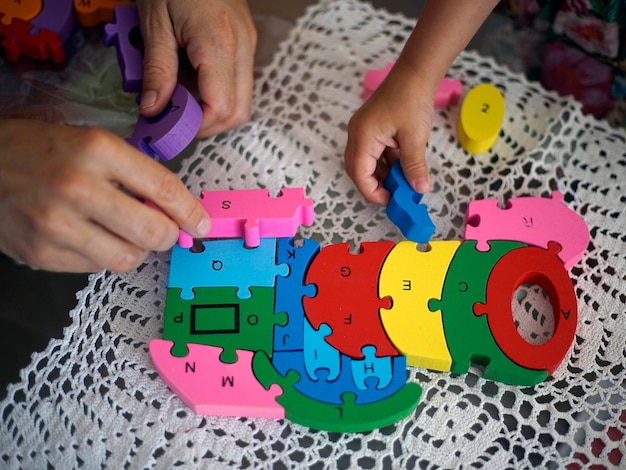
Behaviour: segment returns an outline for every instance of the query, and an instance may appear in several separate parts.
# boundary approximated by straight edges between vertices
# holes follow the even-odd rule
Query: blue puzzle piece
[[[372,378],[376,378],[376,388],[382,389],[388,386],[392,380],[392,357],[375,357],[376,349],[374,346],[365,346],[361,349],[364,355],[364,359],[356,360],[355,358],[352,362],[352,374],[355,384],[359,389],[366,390],[368,387],[366,383],[367,379]]]
[[[286,276],[290,270],[286,264],[276,265],[276,238],[262,238],[259,247],[251,248],[246,247],[243,239],[206,240],[202,242],[203,251],[195,253],[188,249],[175,245],[172,251],[168,284],[168,288],[181,288],[181,299],[190,300],[194,297],[192,287],[238,287],[237,297],[241,299],[250,298],[251,294],[250,287],[275,287],[276,276]]]
[[[276,286],[275,313],[286,312],[289,319],[285,326],[276,325],[274,332],[274,351],[303,350],[303,328],[304,312],[302,300],[303,296],[314,297],[316,293],[316,288],[313,284],[303,285],[306,272],[311,261],[320,251],[320,244],[310,239],[304,239],[302,247],[295,247],[294,238],[279,238],[277,250],[277,264],[288,264],[290,273],[284,277],[276,277]]]
[[[414,191],[406,180],[402,172],[400,160],[396,160],[391,167],[388,175],[384,182],[384,187],[391,194],[391,198],[386,210],[387,216],[401,231],[406,238],[417,243],[428,243],[435,231],[435,227],[430,218],[425,205],[420,203],[423,195]]]
[[[394,372],[393,379],[385,389],[376,388],[376,380],[373,376],[366,379],[368,388],[364,390],[357,387],[352,377],[352,364],[353,359],[346,355],[340,353],[341,372],[335,381],[327,381],[327,370],[318,370],[318,380],[313,380],[307,375],[304,363],[304,351],[279,351],[272,354],[272,362],[275,368],[282,376],[286,376],[290,370],[296,370],[301,378],[293,384],[294,388],[303,394],[311,398],[322,402],[340,405],[344,403],[342,396],[346,391],[355,394],[355,404],[365,404],[380,401],[396,393],[406,384],[406,358],[402,356],[394,357]]]
[[[327,381],[332,381],[338,378],[341,368],[340,355],[339,351],[328,343],[325,338],[332,333],[332,329],[326,324],[321,324],[319,330],[315,330],[306,318],[303,320],[303,336],[304,340],[303,353],[305,367],[307,376],[314,381],[318,380],[320,370],[328,370]]]
[[[341,396],[344,392],[352,390],[356,388],[353,384],[348,355],[341,358],[343,374],[339,374],[335,380],[331,381],[327,380],[327,370],[318,370],[318,377],[314,380],[308,376],[305,366],[304,351],[275,351],[272,356],[272,362],[277,371],[285,377],[290,370],[294,370],[299,373],[300,379],[294,383],[294,388],[309,397],[319,401],[341,405],[343,402]]]

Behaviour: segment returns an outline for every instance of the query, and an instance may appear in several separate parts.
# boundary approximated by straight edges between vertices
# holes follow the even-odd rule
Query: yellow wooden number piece
[[[468,152],[474,154],[480,154],[490,149],[497,139],[504,118],[505,108],[504,98],[498,89],[490,84],[481,84],[471,89],[465,98],[461,107],[458,129],[459,140],[463,148]]]

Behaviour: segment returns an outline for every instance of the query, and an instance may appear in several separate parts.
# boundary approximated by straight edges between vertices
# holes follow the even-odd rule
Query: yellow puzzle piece
[[[419,251],[416,243],[409,241],[399,242],[391,251],[384,262],[379,279],[379,297],[391,296],[392,300],[392,309],[380,309],[381,321],[392,343],[407,359],[407,365],[448,372],[451,368],[452,360],[444,334],[441,311],[433,312],[428,309],[428,301],[433,298],[440,298],[447,272],[453,257],[460,245],[461,241],[430,241],[430,251]]]
[[[477,154],[485,152],[495,143],[503,122],[505,110],[505,101],[500,91],[493,85],[485,83],[470,89],[462,104],[458,124],[458,134],[461,145],[468,153]]]

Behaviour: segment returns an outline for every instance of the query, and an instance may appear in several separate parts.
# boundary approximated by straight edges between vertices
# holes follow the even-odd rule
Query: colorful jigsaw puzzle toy
[[[408,240],[363,242],[358,253],[351,253],[346,243],[322,247],[311,239],[296,240],[299,225],[313,225],[313,203],[301,188],[284,188],[276,198],[266,190],[203,191],[201,203],[214,222],[209,238],[197,240],[182,232],[171,256],[162,338],[149,341],[149,352],[159,376],[186,405],[198,414],[286,419],[315,429],[340,432],[362,432],[393,424],[414,412],[422,395],[421,385],[407,380],[407,365],[463,375],[473,364],[482,367],[482,377],[514,385],[532,386],[546,379],[562,363],[574,339],[578,316],[576,295],[567,270],[581,259],[590,239],[585,222],[564,204],[563,195],[555,191],[550,198],[514,198],[501,210],[495,201],[474,201],[468,207],[464,240],[430,241],[435,229],[420,196],[409,187],[397,162],[384,183],[392,198],[387,213]],[[130,142],[151,157],[165,160],[175,157],[194,137],[202,119],[198,104],[180,84],[165,111],[157,119],[139,120]],[[141,92],[141,55],[130,37],[137,33],[138,15],[126,2],[76,0],[75,9],[85,23],[107,20],[105,43],[116,47],[125,91]],[[511,301],[517,289],[526,284],[535,284],[547,293],[554,313],[554,335],[542,344],[531,344],[522,337],[514,320]],[[17,21],[31,21],[44,10],[42,2],[23,2],[23,9],[0,10],[0,36]],[[460,96],[460,83],[444,83],[438,105],[456,104]],[[372,92],[391,67],[370,76],[367,85]],[[54,20],[60,25],[67,16],[59,13]]]
[[[213,415],[286,418],[311,428],[343,432],[365,431],[391,424],[413,413],[421,397],[422,387],[406,379],[406,365],[463,374],[474,364],[483,368],[483,377],[513,385],[532,386],[546,379],[562,362],[572,344],[577,324],[577,300],[566,267],[578,263],[590,239],[583,220],[563,204],[563,196],[556,191],[550,198],[516,198],[504,209],[498,209],[496,201],[477,201],[469,206],[464,240],[432,241],[424,251],[413,241],[383,241],[362,243],[359,253],[350,253],[347,243],[322,247],[310,238],[297,243],[293,236],[264,236],[256,249],[246,245],[243,228],[258,207],[259,217],[282,213],[266,206],[283,202],[278,198],[267,198],[263,206],[255,204],[253,192],[235,191],[203,191],[203,205],[219,217],[223,201],[251,197],[250,212],[238,219],[241,228],[233,232],[217,231],[187,248],[177,245],[172,252],[162,339],[151,339],[149,347],[154,366],[171,389],[195,412]],[[511,299],[520,286],[534,284],[544,289],[550,300],[555,318],[554,335],[543,344],[533,345],[521,337],[513,318]],[[565,221],[576,236],[569,237],[558,222],[552,227],[549,221]],[[503,228],[496,222],[494,212],[502,212]],[[296,225],[305,219],[293,217]]]
[[[41,61],[51,60],[55,63],[63,63],[66,59],[64,44],[71,35],[77,22],[86,27],[96,26],[97,24],[110,22],[113,18],[115,9],[120,6],[126,6],[131,5],[134,9],[134,0],[2,0],[0,4],[0,43],[8,60],[15,63],[21,56]]]

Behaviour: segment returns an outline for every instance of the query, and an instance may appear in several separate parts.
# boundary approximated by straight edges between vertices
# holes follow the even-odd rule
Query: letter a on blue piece
[[[420,203],[423,195],[413,190],[406,180],[401,169],[400,160],[397,160],[392,166],[388,175],[384,183],[384,187],[391,193],[391,199],[386,209],[387,215],[392,222],[398,227],[406,238],[417,243],[428,243],[435,231],[435,227],[428,214],[426,206]]]

